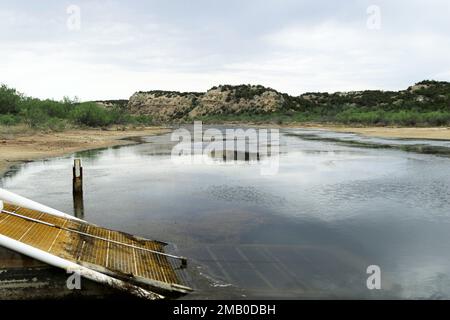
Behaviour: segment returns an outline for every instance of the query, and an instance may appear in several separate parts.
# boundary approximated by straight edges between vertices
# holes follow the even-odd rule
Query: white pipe
[[[159,299],[163,299],[164,297],[160,295],[123,281],[85,267],[61,258],[44,251],[10,238],[0,234],[0,245],[35,259],[56,267],[61,268],[71,273],[75,272],[88,279],[93,281],[111,286],[111,287],[119,289],[143,298],[152,300]]]
[[[22,207],[38,211],[39,211],[72,220],[83,221],[75,217],[62,212],[39,203],[13,193],[4,189],[0,188],[0,200]]]

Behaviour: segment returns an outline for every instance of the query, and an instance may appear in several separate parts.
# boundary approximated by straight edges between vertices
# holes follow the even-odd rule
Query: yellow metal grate
[[[160,242],[143,239],[121,232],[111,230],[83,222],[67,219],[5,203],[4,210],[24,216],[53,224],[57,227],[47,225],[4,213],[0,214],[0,234],[73,262],[89,267],[98,271],[122,278],[127,278],[136,282],[142,283],[155,287],[167,288],[172,286],[176,288],[185,288],[185,282],[178,276],[173,264],[168,257],[154,253],[90,237],[91,235],[163,253],[165,245]],[[85,235],[58,228],[62,227],[89,234]]]

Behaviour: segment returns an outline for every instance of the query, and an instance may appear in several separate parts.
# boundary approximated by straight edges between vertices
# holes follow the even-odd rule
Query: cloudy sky
[[[166,0],[120,1],[116,0],[64,1],[58,0],[50,1],[0,0],[0,81],[29,95],[44,98],[78,97],[83,100],[96,99],[127,98],[135,91],[157,89],[188,91],[204,91],[217,84],[261,84],[295,95],[312,91],[341,91],[365,89],[403,89],[415,82],[425,79],[450,80],[450,0],[378,0],[316,1],[288,0]]]

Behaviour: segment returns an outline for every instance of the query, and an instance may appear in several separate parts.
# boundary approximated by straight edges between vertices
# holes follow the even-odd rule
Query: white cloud
[[[299,90],[314,91],[318,90],[339,91],[355,90],[375,88],[380,89],[400,89],[414,81],[421,80],[425,77],[432,77],[438,75],[441,69],[448,70],[450,66],[450,44],[444,34],[435,34],[431,32],[403,33],[394,32],[390,30],[372,31],[362,27],[349,26],[331,22],[310,26],[290,26],[269,34],[264,37],[268,47],[267,54],[249,64],[239,64],[231,66],[236,69],[258,70],[289,79],[285,81],[294,83],[297,76],[302,87],[294,87],[287,85],[286,89],[292,93]]]
[[[43,1],[37,7],[23,6],[11,1],[7,9],[0,11],[0,81],[12,86],[29,95],[60,98],[64,95],[79,96],[84,99],[126,98],[137,90],[161,89],[202,91],[221,83],[259,83],[295,95],[308,91],[336,91],[372,88],[399,89],[426,78],[450,80],[450,44],[448,40],[450,26],[447,1],[437,1],[424,5],[417,1],[379,1],[383,20],[379,32],[366,29],[367,5],[359,1],[340,3],[322,0],[315,2],[289,0],[260,2],[251,0],[243,7],[237,0],[227,5],[201,1],[192,5],[176,1],[169,3],[154,1],[80,1],[81,15],[81,31],[71,32],[66,28],[66,4]]]

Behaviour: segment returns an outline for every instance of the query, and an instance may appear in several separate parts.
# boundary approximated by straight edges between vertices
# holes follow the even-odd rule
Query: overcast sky
[[[336,1],[266,0],[210,0],[76,1],[46,0],[36,1],[0,0],[0,83],[4,83],[32,96],[59,99],[65,96],[77,96],[83,100],[96,99],[127,98],[135,91],[158,89],[186,91],[204,91],[217,84],[260,84],[295,95],[312,91],[343,91],[365,89],[403,89],[415,82],[425,79],[450,80],[450,0],[369,1],[361,0]]]

